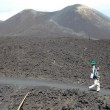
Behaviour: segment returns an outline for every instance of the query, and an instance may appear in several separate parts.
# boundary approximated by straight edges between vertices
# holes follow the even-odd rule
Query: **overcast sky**
[[[0,0],[0,20],[5,20],[19,12],[23,10],[24,9],[33,9],[39,11],[51,11],[49,12],[59,10],[67,6],[77,4],[82,4],[88,6],[97,10],[110,17],[110,0]]]

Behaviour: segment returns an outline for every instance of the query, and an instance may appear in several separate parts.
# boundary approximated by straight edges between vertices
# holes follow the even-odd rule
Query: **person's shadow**
[[[96,89],[89,89],[89,91],[96,91]]]

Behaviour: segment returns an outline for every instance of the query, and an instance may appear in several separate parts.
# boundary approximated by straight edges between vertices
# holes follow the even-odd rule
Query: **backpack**
[[[100,77],[100,73],[96,70],[94,74],[93,79],[96,79]]]
[[[92,79],[96,79],[98,74],[97,75],[97,70],[95,68],[94,73],[91,73],[90,78]]]

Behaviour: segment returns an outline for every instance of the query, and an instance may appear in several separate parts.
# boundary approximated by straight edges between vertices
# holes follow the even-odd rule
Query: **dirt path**
[[[29,86],[33,87],[31,86],[42,87],[47,87],[45,88],[49,87],[53,87],[61,89],[80,89],[78,90],[89,92],[88,90],[88,86],[81,85],[72,83],[64,82],[49,80],[51,81],[47,80],[43,80],[33,79],[19,78],[6,78],[2,77],[1,79],[0,77],[0,84],[2,84],[15,85],[19,87],[17,88],[25,87],[29,87]],[[104,89],[102,87],[100,93],[106,95],[110,95],[110,89]]]

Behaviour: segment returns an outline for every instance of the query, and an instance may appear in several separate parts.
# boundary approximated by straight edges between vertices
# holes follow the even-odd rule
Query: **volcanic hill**
[[[28,36],[47,37],[73,37],[82,38],[101,39],[110,39],[110,18],[97,11],[86,6],[80,4],[76,4],[76,5],[69,6],[59,11],[51,12],[40,12],[30,9],[24,10],[13,16],[0,24],[0,36]]]

